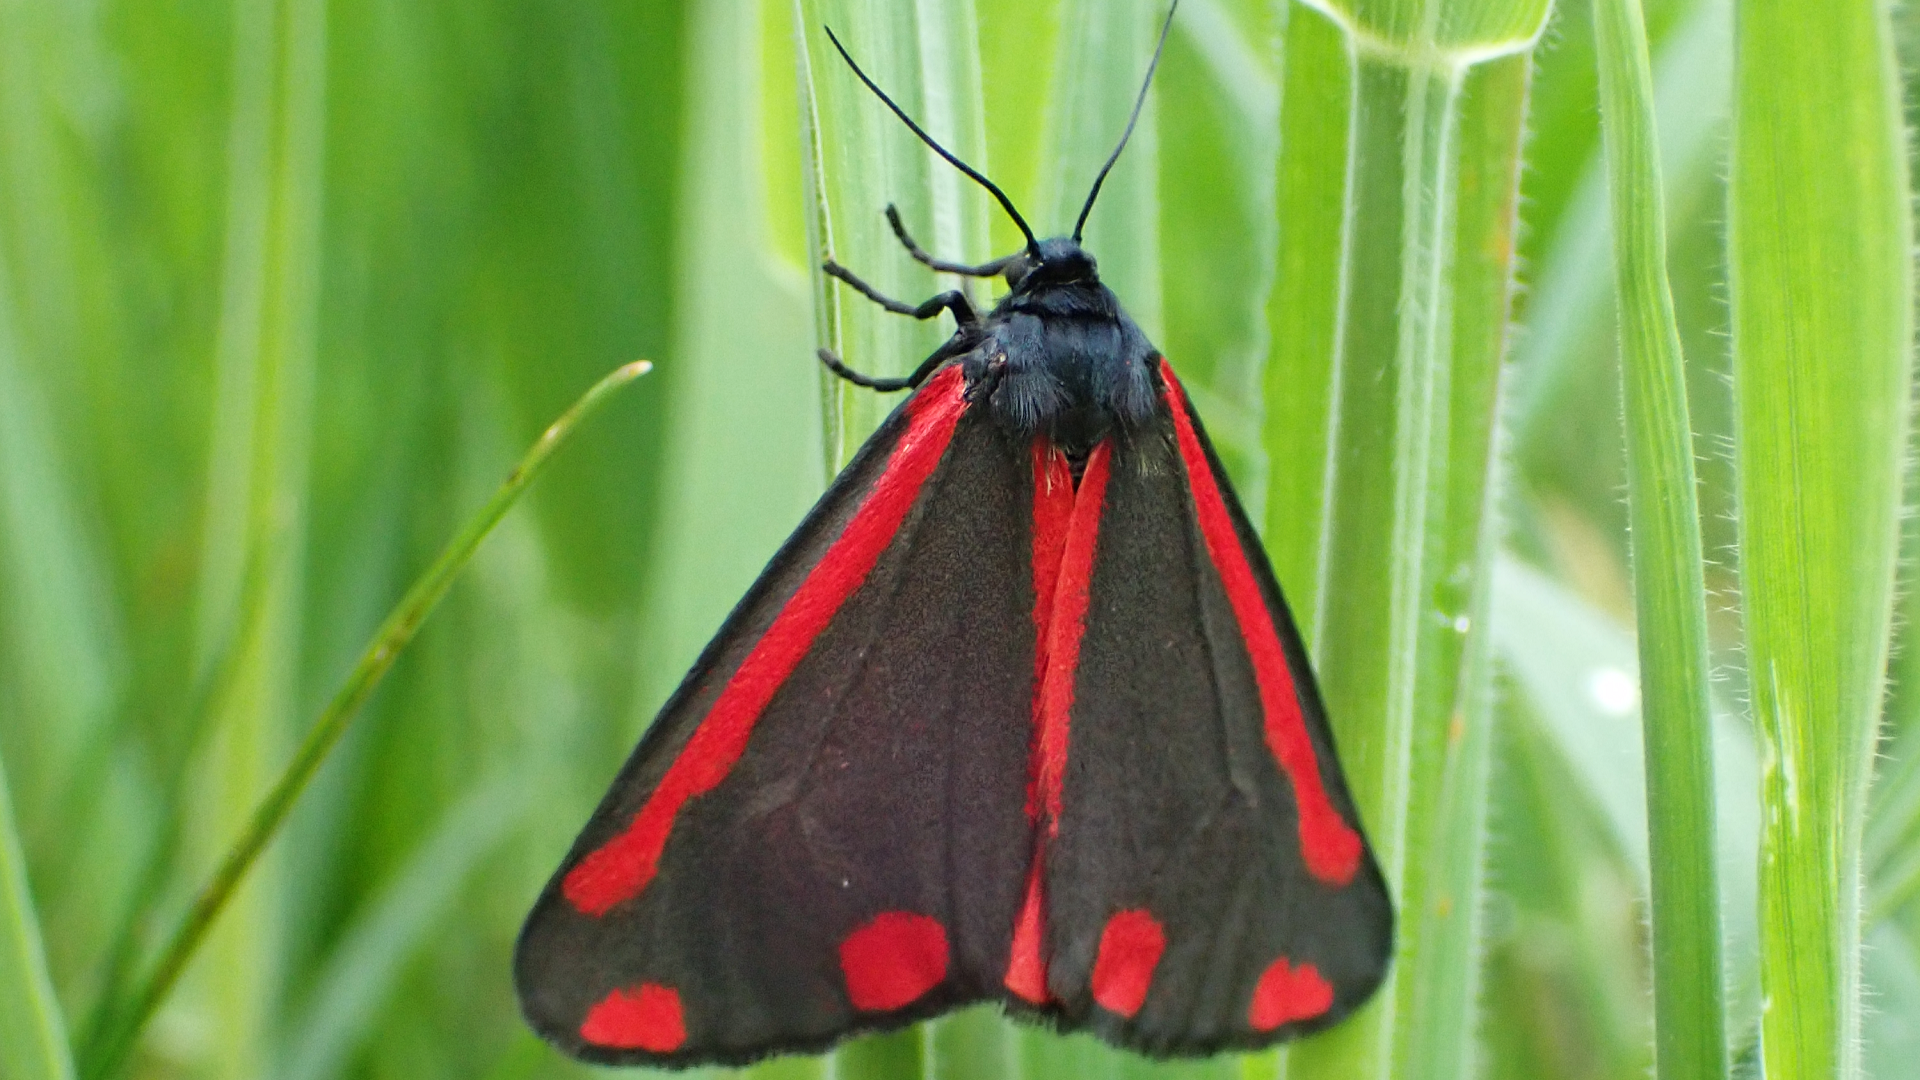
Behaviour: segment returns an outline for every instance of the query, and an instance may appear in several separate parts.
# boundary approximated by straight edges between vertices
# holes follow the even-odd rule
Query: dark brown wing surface
[[[965,403],[958,369],[937,374],[883,425],[822,499],[732,615],[626,764],[527,921],[516,952],[516,980],[525,1014],[542,1035],[573,1055],[597,1062],[643,1064],[737,1063],[773,1053],[823,1047],[853,1030],[890,1027],[997,993],[1032,839],[1025,804],[1033,677],[1030,455]]]

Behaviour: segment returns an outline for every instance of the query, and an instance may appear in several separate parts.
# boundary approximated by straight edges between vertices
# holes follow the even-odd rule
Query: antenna
[[[939,144],[924,130],[871,79],[852,58],[830,27],[823,27],[832,44],[862,83],[873,93],[924,143],[949,163],[991,193],[1004,209],[1025,237],[1027,251],[1035,261],[1039,261],[1039,246],[1033,233],[1010,199],[996,184]]]
[[[1076,223],[1072,238],[1076,244],[1080,243],[1084,226],[1104,182],[1120,156],[1132,134],[1145,102],[1159,60],[1164,47],[1179,0],[1173,0],[1163,23],[1157,44],[1131,114],[1119,143],[1098,174]]]

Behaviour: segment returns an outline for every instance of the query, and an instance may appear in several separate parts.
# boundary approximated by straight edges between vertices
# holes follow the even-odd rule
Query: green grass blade
[[[1016,1054],[1018,1045],[1014,1030],[997,1005],[990,1004],[974,1007],[930,1023],[925,1027],[927,1074],[937,1080],[1018,1080]]]
[[[1865,835],[1865,855],[1869,867],[1877,865],[1902,848],[1915,846],[1910,838],[1920,832],[1920,731],[1897,741],[1893,739],[1884,763],[1876,776],[1871,796],[1871,814]]]
[[[1325,596],[1341,600],[1324,608],[1318,644],[1323,685],[1342,755],[1365,825],[1394,892],[1401,927],[1394,978],[1363,1014],[1291,1055],[1290,1076],[1389,1076],[1400,992],[1417,945],[1406,933],[1424,894],[1409,880],[1414,740],[1447,722],[1433,682],[1417,685],[1433,575],[1428,503],[1442,474],[1449,356],[1439,346],[1444,253],[1452,243],[1447,227],[1458,83],[1454,73],[1402,68],[1363,54],[1356,77],[1354,175],[1346,212],[1352,220],[1347,303],[1330,492],[1332,514],[1324,552]]]
[[[1905,733],[1887,732],[1870,797],[1870,810],[1863,839],[1862,866],[1868,877],[1868,895],[1864,926],[1869,929],[1898,912],[1920,894],[1920,727],[1914,727],[1912,717],[1907,715]],[[1900,706],[1912,703],[1914,659],[1910,657],[1896,657],[1895,678],[1906,684],[1889,696],[1889,724],[1900,721]],[[1915,601],[1909,595],[1903,601],[1910,606]]]
[[[886,205],[896,205],[907,228],[923,246],[942,257],[975,263],[987,259],[988,217],[1001,215],[983,191],[934,156],[854,76],[824,36],[830,26],[868,74],[938,141],[977,168],[991,170],[986,158],[976,20],[971,0],[923,0],[909,5],[864,0],[800,0],[795,5],[795,33],[802,44],[802,108],[816,125],[808,187],[813,256],[836,259],[886,294],[917,301],[946,288],[961,288],[984,300],[985,285],[937,277],[910,259],[882,216]],[[908,373],[952,331],[948,315],[923,323],[886,312],[848,288],[812,267],[820,345],[836,349],[855,369],[886,376]],[[830,466],[843,463],[899,399],[854,387],[819,371],[827,390],[826,424]]]
[[[1870,928],[1898,912],[1920,894],[1920,841],[1909,844],[1878,867],[1870,883],[1863,925]]]
[[[1630,505],[1647,777],[1656,1058],[1656,1076],[1695,1078],[1725,1076],[1728,1065],[1715,830],[1713,750],[1703,557],[1684,364],[1666,266],[1666,223],[1655,129],[1651,67],[1640,0],[1595,0],[1594,13],[1614,232]]]
[[[1864,1020],[1863,1075],[1874,1080],[1892,1080],[1911,1071],[1913,1063],[1920,1058],[1920,953],[1912,936],[1891,925],[1881,925],[1868,932],[1863,978],[1873,1006]]]
[[[233,668],[226,695],[200,723],[208,725],[198,775],[195,837],[207,846],[245,842],[249,813],[269,787],[272,770],[284,751],[283,718],[294,711],[304,632],[322,228],[327,58],[324,0],[278,0],[237,6],[233,36],[226,239],[216,362],[219,374],[197,605],[196,661],[203,671],[231,647]],[[233,911],[210,941],[203,983],[216,1023],[212,1075],[240,1080],[265,1070],[282,954],[276,918],[279,876],[268,874],[234,897]],[[135,998],[126,1040],[159,1002]],[[107,1045],[106,1060],[114,1062],[124,1043]],[[101,1058],[82,1065],[94,1076]]]
[[[1278,249],[1268,310],[1270,352],[1265,370],[1263,439],[1269,474],[1263,537],[1275,570],[1310,647],[1315,647],[1321,608],[1321,560],[1330,431],[1342,333],[1346,232],[1353,224],[1342,208],[1347,192],[1352,69],[1346,39],[1335,23],[1311,8],[1295,7],[1286,30],[1276,186]]]
[[[1650,880],[1644,736],[1638,714],[1636,645],[1629,630],[1571,590],[1508,554],[1497,560],[1493,575],[1494,632],[1502,661],[1537,712],[1549,742],[1581,794],[1598,811],[1617,850],[1632,864],[1644,890]],[[1753,922],[1759,827],[1758,758],[1752,735],[1742,720],[1726,707],[1714,708],[1718,863],[1726,907],[1724,934],[1735,985],[1751,984],[1756,935]]]
[[[49,977],[42,956],[42,935],[73,952],[95,913],[87,904],[59,904],[74,885],[84,885],[90,896],[120,898],[126,881],[117,854],[101,841],[115,823],[111,801],[101,797],[99,770],[118,728],[126,668],[118,615],[110,601],[109,569],[85,527],[78,486],[72,483],[40,379],[34,378],[13,302],[11,264],[0,250],[0,685],[0,755],[16,763],[7,787],[4,836],[19,889],[10,921],[17,953],[0,982],[22,1000],[0,1003],[0,1014],[18,1016],[22,1030],[0,1033],[0,1046],[17,1045],[22,1062],[42,1046],[25,1025],[58,1013],[44,1013],[35,999]],[[43,926],[24,885],[28,856],[41,866],[41,895],[49,905]],[[61,1035],[60,1059],[70,1056],[69,1039]],[[26,968],[30,956],[39,970],[37,983]],[[0,38],[12,31],[0,16]]]
[[[21,372],[7,274],[0,271],[0,530],[5,536],[3,591],[20,628],[33,628],[13,647],[47,650],[17,667],[46,680],[39,696],[46,712],[33,727],[43,742],[73,738],[90,726],[102,702],[85,700],[105,693],[107,677],[83,618],[91,612],[58,610],[48,600],[81,600],[78,548],[60,486],[50,474],[49,440],[39,437],[38,417]],[[0,760],[0,1080],[69,1080],[74,1074],[68,1035],[47,965],[40,918],[35,903],[6,769]]]
[[[98,742],[124,682],[122,649],[101,562],[82,520],[49,420],[47,402],[21,351],[22,343],[6,293],[12,288],[11,267],[0,252],[0,589],[9,623],[26,631],[8,636],[7,646],[18,653],[12,670],[23,732],[30,724],[35,736],[8,747],[19,757],[16,771],[39,781],[34,785],[18,779],[16,796],[29,808],[52,802],[54,792],[73,778],[87,748]]]
[[[1542,31],[1551,7],[1550,0],[1301,0],[1342,20],[1360,51],[1374,53],[1404,66],[1455,67],[1529,49]]]
[[[1861,4],[1807,6],[1778,0],[1742,0],[1737,9],[1734,142],[1728,209],[1743,605],[1752,703],[1766,750],[1761,895],[1764,1059],[1770,1080],[1859,1076],[1862,833],[1889,643],[1911,361],[1911,218],[1896,69],[1885,7]]]
[[[318,975],[311,999],[290,1026],[286,1047],[276,1060],[278,1075],[287,1080],[326,1080],[341,1073],[387,1003],[405,966],[414,959],[423,940],[442,931],[453,902],[473,871],[524,813],[531,794],[520,778],[508,774],[484,778],[447,811],[432,833],[396,876],[368,903],[366,911],[347,928]]]
[[[792,115],[768,115],[761,78],[793,77],[793,68],[762,62],[762,51],[784,47],[750,11],[722,0],[693,3],[688,16],[687,135],[675,239],[676,292],[672,360],[660,372],[670,400],[654,556],[648,570],[648,602],[637,657],[643,682],[631,728],[643,728],[822,487],[818,362],[809,355],[806,280],[797,268],[768,254],[781,248],[768,208],[774,199],[800,194],[768,190],[762,125],[782,125],[791,138]]]
[[[1454,723],[1485,724],[1485,689],[1462,676],[1486,674],[1485,664],[1467,665],[1459,628],[1478,612],[1472,568],[1486,557],[1485,514],[1497,373],[1502,355],[1520,130],[1527,91],[1523,62],[1476,86],[1473,108],[1463,113],[1466,59],[1526,48],[1545,9],[1529,7],[1535,22],[1522,37],[1474,41],[1435,38],[1447,14],[1435,4],[1399,42],[1382,44],[1377,26],[1357,29],[1344,306],[1328,499],[1332,509],[1321,552],[1323,601],[1316,644],[1330,712],[1362,817],[1395,893],[1400,935],[1392,982],[1360,1016],[1291,1052],[1289,1077],[1457,1075],[1472,1063],[1471,1024],[1460,1030],[1478,931],[1459,906],[1476,904],[1485,821],[1469,787],[1487,766],[1485,738],[1451,742]],[[1458,265],[1462,226],[1472,231],[1472,254],[1491,248],[1492,258]],[[1466,828],[1451,844],[1439,839],[1457,824]]]
[[[0,764],[0,1080],[71,1080],[74,1074],[62,1014],[48,974],[39,924],[15,821],[4,766]]]
[[[483,541],[578,425],[615,391],[652,367],[640,361],[621,367],[595,384],[536,441],[501,487],[453,539],[413,585],[377,631],[264,800],[257,806],[240,837],[169,938],[152,970],[140,986],[117,1030],[106,1040],[98,1058],[88,1063],[87,1076],[104,1078],[117,1072],[137,1035],[167,995],[244,878],[282,826],[298,798],[384,676]]]
[[[1494,631],[1501,660],[1534,710],[1545,751],[1557,757],[1570,785],[1596,813],[1612,846],[1631,866],[1642,895],[1650,888],[1648,806],[1642,724],[1638,718],[1636,645],[1629,630],[1566,587],[1510,556],[1501,557],[1493,575]],[[1755,912],[1759,833],[1758,756],[1748,725],[1718,701],[1714,711],[1717,865],[1724,906],[1722,931],[1727,964],[1731,1037],[1750,1038],[1760,1018]]]
[[[1059,38],[1052,66],[1052,94],[1047,98],[1040,184],[1033,208],[1023,208],[1038,236],[1070,234],[1099,168],[1117,144],[1135,100],[1167,8],[1161,0],[1059,0]],[[1166,340],[1161,288],[1159,160],[1158,97],[1150,94],[1125,153],[1104,184],[1084,234],[1087,247],[1098,255],[1101,279],[1125,302],[1128,312],[1153,341]]]
[[[1596,145],[1553,228],[1551,240],[1531,276],[1526,332],[1516,343],[1511,395],[1516,453],[1524,457],[1535,442],[1544,446],[1565,444],[1565,432],[1550,425],[1564,416],[1563,396],[1586,389],[1578,380],[1607,342],[1615,308],[1604,158]],[[1698,0],[1660,43],[1652,65],[1664,199],[1672,222],[1715,212],[1707,200],[1718,201],[1731,85],[1731,18],[1728,0]]]
[[[1440,537],[1440,565],[1458,568],[1440,583],[1438,602],[1455,620],[1433,645],[1432,656],[1440,670],[1456,672],[1443,744],[1430,748],[1431,817],[1420,842],[1425,894],[1417,908],[1403,909],[1402,919],[1420,923],[1415,936],[1426,956],[1406,976],[1406,1028],[1399,1036],[1399,1061],[1415,1063],[1432,1080],[1465,1080],[1479,1073],[1479,1020],[1484,942],[1490,785],[1494,763],[1494,639],[1490,632],[1491,570],[1501,527],[1494,508],[1500,489],[1492,424],[1498,405],[1509,323],[1521,148],[1533,60],[1518,54],[1480,64],[1466,73],[1461,93],[1450,313],[1453,367],[1445,480],[1446,523]]]
[[[1183,0],[1154,80],[1159,112],[1190,119],[1158,128],[1159,253],[1164,329],[1155,342],[1169,357],[1201,414],[1252,521],[1262,521],[1268,484],[1262,424],[1278,225],[1274,188],[1279,107],[1280,15],[1289,9],[1269,1],[1225,3],[1219,0]],[[1317,518],[1294,524],[1311,530]]]

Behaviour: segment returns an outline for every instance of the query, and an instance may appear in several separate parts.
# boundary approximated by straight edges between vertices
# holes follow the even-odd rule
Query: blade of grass
[[[1046,145],[1048,116],[1059,79],[1054,67],[1060,37],[1062,0],[975,0],[979,26],[983,102],[987,123],[987,148],[992,167],[990,175],[1025,213],[1042,209],[1041,193],[1044,173],[1059,167]],[[1017,229],[1004,214],[990,211],[991,253],[1002,254],[1016,250],[1023,242]],[[1047,231],[1044,223],[1029,221],[1036,230]]]
[[[1118,142],[1138,92],[1167,8],[1162,0],[1061,0],[1051,96],[1047,99],[1038,197],[1028,216],[1038,236],[1059,235],[1069,232],[1099,168]],[[1099,259],[1100,275],[1151,339],[1165,342],[1161,274],[1158,108],[1156,95],[1150,95],[1126,151],[1105,183],[1085,230],[1086,247]]]
[[[929,1023],[926,1027],[926,1075],[937,1080],[1018,1080],[1017,1061],[1013,1056],[1017,1045],[1010,1023],[995,1004],[972,1008]]]
[[[1493,789],[1496,843],[1490,874],[1498,881],[1492,896],[1495,947],[1490,950],[1481,1037],[1485,1080],[1535,1080],[1540,1077],[1583,1077],[1599,1080],[1644,1080],[1652,1066],[1652,1042],[1642,968],[1643,923],[1634,902],[1636,869],[1627,866],[1598,806],[1580,796],[1575,765],[1554,743],[1556,732],[1511,685],[1501,701],[1499,784]],[[1494,626],[1504,667],[1509,653],[1497,595]],[[1633,646],[1621,637],[1621,651],[1630,658]],[[1638,756],[1626,764],[1638,775]],[[1630,717],[1624,726],[1638,734]]]
[[[1735,125],[1728,214],[1743,605],[1752,702],[1765,749],[1761,899],[1764,1063],[1769,1080],[1860,1076],[1862,835],[1889,645],[1911,366],[1911,210],[1896,68],[1886,8],[1878,4],[1802,5],[1786,0],[1741,0],[1736,10]]]
[[[1619,849],[1646,878],[1649,846],[1642,724],[1638,722],[1637,653],[1630,631],[1567,587],[1506,553],[1494,567],[1494,630],[1502,660],[1535,708],[1583,793],[1601,812]],[[1720,878],[1726,895],[1728,940],[1751,939],[1739,912],[1752,909],[1752,867],[1758,856],[1758,756],[1751,736],[1736,713],[1716,702],[1714,721]]]
[[[36,734],[68,725],[86,728],[102,702],[86,702],[87,697],[107,694],[105,664],[96,665],[98,636],[84,632],[85,606],[78,613],[47,604],[56,597],[78,601],[87,591],[74,587],[83,579],[77,535],[70,533],[62,485],[50,474],[50,441],[37,436],[37,416],[20,372],[6,260],[0,252],[0,413],[8,414],[0,424],[0,531],[7,536],[5,591],[24,640],[6,644],[24,650],[45,649],[18,668],[47,678],[46,715],[32,726]],[[7,1080],[70,1080],[74,1072],[66,1026],[53,987],[4,760],[0,752],[0,1078]],[[53,737],[79,735],[67,730]]]
[[[123,902],[129,880],[107,839],[115,822],[101,791],[101,767],[122,727],[126,661],[119,617],[109,598],[111,571],[82,522],[82,489],[72,482],[58,438],[58,421],[33,374],[13,299],[13,281],[0,230],[0,681],[10,684],[0,702],[0,754],[16,763],[9,793],[19,860],[31,855],[40,867],[48,924],[32,929],[37,952],[41,933],[71,956],[85,952],[96,911],[84,905],[57,902],[83,883],[89,895]],[[0,38],[13,32],[8,19],[0,16]],[[30,999],[32,982],[15,983]],[[0,98],[18,88],[0,86]],[[34,1016],[22,1001],[20,1016]]]
[[[652,368],[648,362],[638,361],[618,368],[593,386],[537,439],[501,487],[452,539],[384,621],[263,802],[255,810],[245,830],[174,931],[114,1034],[104,1042],[100,1057],[88,1063],[87,1076],[97,1078],[115,1074],[144,1025],[164,999],[249,870],[279,830],[297,799],[396,659],[484,540],[572,433],[614,391]]]
[[[1549,442],[1564,438],[1549,422],[1558,414],[1553,406],[1589,360],[1591,343],[1603,338],[1612,313],[1614,283],[1607,254],[1609,241],[1605,163],[1597,151],[1582,169],[1578,185],[1533,276],[1526,332],[1516,344],[1512,426],[1520,450],[1534,441]],[[1676,222],[1702,201],[1717,182],[1730,97],[1731,23],[1728,0],[1696,0],[1690,13],[1662,42],[1654,63],[1654,88],[1664,200]]]
[[[1617,849],[1634,868],[1643,892],[1650,887],[1648,801],[1645,790],[1643,727],[1637,717],[1637,652],[1629,631],[1566,587],[1510,556],[1502,556],[1495,567],[1493,624],[1502,661],[1531,702],[1553,751],[1563,760],[1570,781],[1599,812]],[[1714,708],[1717,874],[1724,895],[1723,935],[1733,1018],[1728,1035],[1753,1031],[1759,1012],[1755,910],[1759,827],[1758,756],[1749,727],[1718,700]]]
[[[211,846],[245,834],[247,814],[267,789],[270,770],[283,751],[281,719],[294,710],[303,637],[319,292],[327,60],[324,0],[279,0],[237,8],[233,37],[226,246],[216,353],[219,380],[198,601],[197,665],[204,671],[227,641],[234,644],[234,673],[225,698],[201,722],[210,730],[198,768],[194,837]],[[201,968],[217,1031],[210,1055],[213,1075],[240,1080],[266,1069],[267,1041],[281,969],[275,875],[265,875],[235,897],[232,913],[209,943],[209,962]]]
[[[1912,843],[1889,858],[1877,869],[1870,883],[1863,925],[1870,928],[1898,912],[1920,894],[1920,843]]]
[[[469,875],[524,812],[530,794],[516,776],[498,775],[484,778],[447,811],[433,833],[344,933],[319,974],[310,1002],[290,1028],[286,1052],[278,1058],[278,1074],[288,1080],[324,1080],[340,1073],[391,995],[403,968],[413,959],[423,938],[435,933]]]
[[[1666,226],[1645,26],[1639,0],[1595,0],[1594,13],[1615,248],[1634,586],[1637,612],[1648,807],[1656,1076],[1724,1077],[1728,1066],[1715,829],[1714,774],[1703,559],[1684,362],[1666,267]]]
[[[1868,936],[1863,976],[1874,1006],[1864,1020],[1863,1074],[1873,1080],[1891,1080],[1911,1071],[1914,1062],[1920,1059],[1920,953],[1909,936],[1891,925],[1875,927]]]
[[[1892,745],[1872,789],[1872,809],[1865,836],[1865,856],[1869,867],[1878,865],[1904,846],[1911,846],[1910,840],[1920,828],[1920,734],[1914,734]]]
[[[1276,186],[1278,249],[1268,313],[1270,339],[1264,391],[1264,439],[1269,475],[1264,542],[1310,648],[1315,645],[1322,613],[1321,560],[1336,379],[1344,335],[1346,261],[1342,257],[1353,219],[1342,211],[1347,192],[1353,73],[1347,43],[1338,25],[1317,10],[1302,7],[1292,11],[1286,30]]]
[[[1446,524],[1439,538],[1438,565],[1444,569],[1435,598],[1451,624],[1432,646],[1438,668],[1457,673],[1448,708],[1443,744],[1428,751],[1437,757],[1431,817],[1419,842],[1427,893],[1417,909],[1404,909],[1403,919],[1418,921],[1417,938],[1426,950],[1426,961],[1410,972],[1406,991],[1410,1023],[1402,1037],[1401,1060],[1421,1063],[1433,1080],[1460,1080],[1477,1075],[1490,784],[1494,762],[1493,636],[1489,631],[1491,569],[1502,526],[1495,511],[1501,486],[1493,418],[1498,411],[1512,297],[1520,163],[1533,60],[1518,53],[1477,65],[1466,73],[1461,91],[1454,252],[1450,269],[1450,332],[1454,361],[1444,493]]]
[[[1472,616],[1471,591],[1456,584],[1481,545],[1486,469],[1456,489],[1454,463],[1485,462],[1495,423],[1491,392],[1479,398],[1472,388],[1489,385],[1502,349],[1457,348],[1454,337],[1456,223],[1464,201],[1512,206],[1512,191],[1498,182],[1467,193],[1461,187],[1461,87],[1471,62],[1528,49],[1545,17],[1545,4],[1410,4],[1391,11],[1380,5],[1314,3],[1338,20],[1353,44],[1355,69],[1344,305],[1328,498],[1332,508],[1322,543],[1322,597],[1340,596],[1339,605],[1322,604],[1317,645],[1330,714],[1364,823],[1395,894],[1400,921],[1394,973],[1388,986],[1362,1014],[1289,1054],[1289,1077],[1418,1075],[1460,1069],[1470,1049],[1432,1059],[1420,1056],[1418,1035],[1438,1019],[1425,1011],[1453,1007],[1436,988],[1462,977],[1442,899],[1449,884],[1473,881],[1478,870],[1429,861],[1452,774],[1456,790],[1475,764],[1448,750],[1456,707],[1482,699],[1480,688],[1463,688],[1458,621]],[[1521,107],[1514,108],[1498,144],[1517,154]],[[1477,862],[1480,848],[1470,836],[1451,856]],[[1506,275],[1511,243],[1494,260]],[[1427,968],[1443,962],[1453,965],[1451,976]],[[1460,405],[1478,405],[1473,415],[1455,415]],[[1471,941],[1473,921],[1456,921]]]
[[[1328,709],[1364,824],[1401,912],[1394,977],[1362,1014],[1290,1054],[1290,1076],[1391,1074],[1401,991],[1418,948],[1406,915],[1422,903],[1408,830],[1415,812],[1414,744],[1425,731],[1447,722],[1431,684],[1420,694],[1421,659],[1433,582],[1431,522],[1440,514],[1435,482],[1443,470],[1449,363],[1438,338],[1446,277],[1441,253],[1450,249],[1449,209],[1458,76],[1456,70],[1409,69],[1364,52],[1357,59],[1352,179],[1345,211],[1352,221],[1347,274],[1350,286],[1334,425],[1335,455],[1328,495],[1332,509],[1323,549],[1324,595],[1341,597],[1340,605],[1326,605],[1318,644]],[[1440,679],[1450,692],[1453,672]]]
[[[1357,51],[1394,57],[1398,63],[1413,67],[1464,67],[1491,58],[1530,50],[1544,27],[1550,8],[1550,0],[1300,0],[1337,18],[1347,31]]]
[[[1217,0],[1182,0],[1154,83],[1161,115],[1180,117],[1180,123],[1160,125],[1157,170],[1164,335],[1154,342],[1170,357],[1196,406],[1252,520],[1263,522],[1268,484],[1261,411],[1278,228],[1274,187],[1278,136],[1280,15],[1289,9],[1267,1],[1228,4]]]
[[[786,247],[773,239],[767,207],[780,193],[766,191],[761,127],[765,102],[760,85],[762,49],[793,47],[762,39],[762,22],[753,11],[719,0],[700,0],[688,11],[687,116],[675,242],[674,363],[663,371],[670,405],[644,630],[636,652],[642,683],[630,727],[643,729],[724,617],[823,486],[817,363],[809,354],[806,281],[766,253]]]
[[[16,678],[22,706],[34,710],[15,732],[33,730],[33,738],[8,746],[16,755],[23,813],[54,802],[53,794],[83,769],[87,751],[104,737],[124,680],[124,656],[99,554],[83,526],[75,490],[65,475],[46,400],[28,366],[11,301],[13,279],[4,252],[0,251],[0,510],[0,570],[8,620],[15,629],[5,643],[19,655],[10,673]],[[57,817],[58,805],[49,805],[46,817]]]
[[[37,916],[13,814],[4,765],[0,763],[0,1078],[7,1080],[70,1080],[74,1073],[61,1013],[48,973]]]
[[[964,261],[985,261],[988,235],[986,194],[926,149],[857,79],[824,38],[829,26],[877,84],[944,146],[977,168],[987,169],[975,14],[970,0],[919,0],[907,5],[863,0],[796,0],[794,29],[802,46],[802,111],[818,125],[811,141],[809,192],[815,256],[836,259],[889,295],[917,300],[944,288],[980,289],[980,285],[939,279],[913,262],[894,237],[881,212],[896,204],[908,230],[935,254]],[[952,331],[950,315],[923,323],[886,312],[815,270],[813,277],[820,344],[837,350],[855,369],[889,375],[910,371]],[[898,400],[853,387],[822,371],[830,465],[837,470]]]

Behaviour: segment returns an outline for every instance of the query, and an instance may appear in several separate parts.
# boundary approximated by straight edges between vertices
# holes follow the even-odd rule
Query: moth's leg
[[[966,390],[966,399],[970,402],[989,400],[1006,375],[1008,364],[1007,354],[1003,351],[996,353],[988,359],[983,372],[978,381]]]
[[[989,278],[999,276],[1018,254],[1008,256],[975,266],[951,262],[934,257],[919,246],[907,232],[894,205],[889,204],[884,212],[897,238],[913,258],[936,271],[975,277]]]
[[[946,291],[916,306],[889,298],[833,260],[827,260],[822,267],[828,275],[844,282],[890,312],[925,320],[937,316],[940,312],[950,310],[959,326],[966,327],[977,323],[977,316],[965,295],[955,290]]]
[[[833,350],[824,347],[816,351],[822,363],[837,376],[857,386],[883,392],[893,392],[917,387],[943,363],[966,348],[961,336],[957,336],[938,348],[911,373],[904,377],[890,378],[865,375],[846,366]]]

